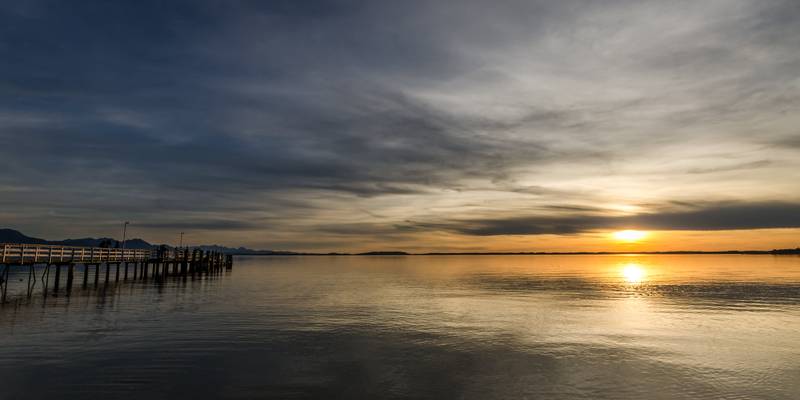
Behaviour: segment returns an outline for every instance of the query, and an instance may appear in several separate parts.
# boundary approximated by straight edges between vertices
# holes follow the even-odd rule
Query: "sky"
[[[131,221],[128,235],[175,245],[183,231],[186,242],[296,251],[592,251],[764,249],[800,247],[800,2],[794,1],[327,1],[28,1],[0,2],[0,225],[47,239],[93,236],[121,237],[122,221]],[[630,243],[613,239],[613,232],[625,229],[647,230],[645,239]]]

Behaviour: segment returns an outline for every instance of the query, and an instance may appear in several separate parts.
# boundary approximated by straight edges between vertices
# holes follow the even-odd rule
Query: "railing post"
[[[3,249],[2,262],[5,263],[6,261],[6,252],[8,247],[9,246],[4,244]]]

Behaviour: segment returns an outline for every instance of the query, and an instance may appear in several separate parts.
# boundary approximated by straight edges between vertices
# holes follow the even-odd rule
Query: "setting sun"
[[[625,242],[635,242],[641,240],[647,236],[647,232],[643,231],[633,230],[624,230],[613,233],[614,239]]]

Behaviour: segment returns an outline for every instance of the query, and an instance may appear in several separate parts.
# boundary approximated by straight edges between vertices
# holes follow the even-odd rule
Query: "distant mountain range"
[[[61,246],[98,247],[115,247],[121,242],[111,238],[84,238],[59,240],[55,241],[32,237],[27,236],[20,232],[12,229],[0,229],[0,243],[23,244],[41,244]],[[149,249],[157,246],[149,243],[141,239],[130,239],[126,241],[126,248],[135,249]]]
[[[0,243],[17,244],[39,244],[61,246],[92,247],[121,247],[121,241],[111,238],[87,238],[56,240],[47,240],[28,236],[16,230],[0,228]],[[191,246],[207,251],[215,251],[227,254],[279,255],[284,254],[288,255],[301,254],[296,252],[263,250],[255,250],[242,247],[236,248],[214,245]],[[129,249],[151,249],[160,247],[160,244],[153,244],[141,239],[136,238],[125,240],[125,247]]]

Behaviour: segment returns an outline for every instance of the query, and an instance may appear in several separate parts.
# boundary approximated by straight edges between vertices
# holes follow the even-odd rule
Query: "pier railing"
[[[17,264],[36,263],[86,263],[131,262],[151,260],[159,257],[159,252],[155,250],[131,249],[105,248],[60,246],[29,244],[0,244],[0,262]]]

